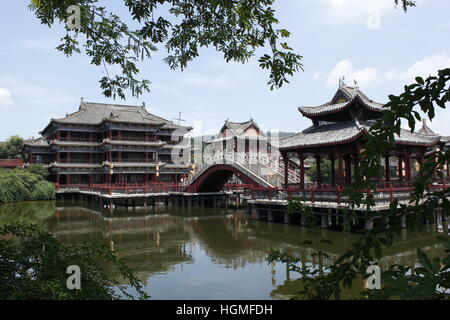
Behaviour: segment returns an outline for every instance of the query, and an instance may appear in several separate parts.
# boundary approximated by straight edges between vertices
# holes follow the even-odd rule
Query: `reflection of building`
[[[382,104],[373,101],[356,87],[350,87],[340,81],[339,88],[330,102],[314,107],[303,107],[299,108],[300,113],[311,120],[312,126],[296,134],[280,140],[280,151],[286,164],[291,156],[300,158],[300,180],[303,185],[305,177],[304,158],[315,158],[317,170],[317,188],[322,186],[320,162],[324,158],[331,162],[331,179],[330,184],[343,186],[352,182],[352,178],[358,170],[360,162],[360,156],[363,146],[363,139],[369,130],[382,115],[384,109]],[[420,166],[427,155],[431,155],[445,144],[445,139],[429,130],[424,123],[423,129],[412,133],[408,130],[401,129],[400,135],[395,136],[395,148],[386,155],[384,161],[385,165],[384,176],[384,182],[388,183],[392,182],[390,160],[396,156],[397,164],[398,180],[410,183],[412,174],[413,161],[417,161]],[[284,184],[288,184],[287,172]]]
[[[26,141],[25,146],[29,163],[39,163],[49,166],[52,180],[59,185],[89,185],[103,183],[121,184],[126,183],[178,182],[188,174],[190,166],[190,159],[189,152],[185,152],[181,146],[184,136],[191,128],[178,125],[148,112],[144,106],[133,106],[93,103],[81,101],[79,110],[60,119],[51,119],[50,123],[42,130],[40,139]]]

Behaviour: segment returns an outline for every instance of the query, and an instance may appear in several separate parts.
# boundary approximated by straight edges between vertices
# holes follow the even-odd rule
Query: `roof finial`
[[[85,109],[84,101],[84,97],[81,97],[80,102],[80,109],[79,107],[80,110]]]
[[[142,102],[142,107],[145,108],[145,102]]]
[[[339,80],[339,88],[340,88],[344,85],[345,77],[346,76],[342,76]]]
[[[354,83],[355,89],[359,89],[359,87],[358,83],[356,79],[353,79]]]

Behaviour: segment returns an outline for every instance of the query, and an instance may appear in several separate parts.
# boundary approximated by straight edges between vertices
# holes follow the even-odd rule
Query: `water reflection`
[[[37,202],[0,206],[0,223],[9,223],[15,220],[37,223],[50,231],[62,242],[88,242],[107,243],[136,273],[146,284],[147,289],[154,299],[282,299],[290,297],[299,290],[298,274],[290,273],[283,264],[266,264],[265,259],[270,251],[274,249],[285,251],[300,258],[302,264],[318,265],[318,258],[313,256],[314,248],[299,246],[303,241],[312,239],[307,228],[252,220],[242,212],[218,209],[165,207],[160,206],[138,209],[106,211],[94,205],[72,202]],[[381,263],[382,268],[398,263],[411,265],[417,261],[415,249],[420,247],[432,256],[442,255],[442,250],[435,241],[436,233],[449,230],[440,225],[439,229],[430,224],[422,235],[404,231],[395,241],[395,245],[385,250]],[[329,265],[356,240],[357,236],[321,229],[320,237],[330,238],[334,243],[323,248],[330,257],[322,262],[325,266]],[[109,276],[118,276],[118,271],[108,266]]]

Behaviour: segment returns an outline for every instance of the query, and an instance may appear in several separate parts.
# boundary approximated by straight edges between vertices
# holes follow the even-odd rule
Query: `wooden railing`
[[[325,203],[348,204],[349,200],[348,196],[344,194],[344,189],[340,186],[330,186],[318,188],[311,187],[303,188],[269,188],[259,187],[247,184],[225,184],[223,190],[224,191],[242,192],[244,197],[254,200],[292,200],[295,196],[312,203],[320,202]],[[164,193],[174,192],[177,193],[197,193],[196,186],[170,183],[154,183],[150,184],[138,183],[122,183],[120,184],[69,184],[71,185],[55,184],[56,190],[75,191],[82,191],[93,192],[103,194],[141,194]],[[405,186],[397,186],[391,185],[388,187],[383,187],[372,190],[363,190],[359,192],[373,195],[374,199],[377,204],[388,204],[394,201],[394,199],[401,201],[409,201],[414,189],[413,185]],[[432,183],[427,186],[427,190],[430,192],[438,191],[450,188],[450,181],[438,181]]]
[[[328,186],[319,188],[315,187],[297,188],[272,188],[252,187],[244,189],[244,196],[245,196],[253,200],[291,200],[295,197],[298,197],[304,200],[312,203],[319,202],[343,204],[349,203],[349,199],[347,195],[344,194],[344,188],[338,186],[334,187]],[[384,203],[388,204],[392,202],[396,199],[400,201],[409,201],[414,190],[414,188],[410,183],[409,186],[397,186],[391,185],[388,187],[382,187],[371,190],[361,190],[360,192],[367,194],[372,194],[376,203]],[[427,185],[427,190],[430,192],[438,191],[450,188],[450,181],[437,181]]]
[[[179,193],[183,192],[194,193],[196,192],[195,187],[178,184],[168,183],[156,183],[152,184],[136,183],[121,183],[119,184],[72,184],[68,185],[62,184],[55,184],[56,190],[75,191],[82,191],[98,193],[103,194],[139,194],[162,193],[174,192]]]
[[[0,167],[21,167],[25,164],[24,163],[22,159],[0,159]]]

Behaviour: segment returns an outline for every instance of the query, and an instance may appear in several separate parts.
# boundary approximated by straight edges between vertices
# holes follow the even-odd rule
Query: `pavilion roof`
[[[417,132],[428,135],[436,135],[436,133],[429,128],[427,124],[425,119],[423,119],[422,124],[422,128]]]
[[[327,122],[323,122],[316,126],[312,126],[296,134],[280,139],[280,150],[287,150],[300,148],[317,147],[347,143],[355,140],[368,132],[369,128],[376,122],[372,120],[360,122],[356,120],[349,121],[331,123]],[[438,135],[427,135],[416,132],[411,133],[409,130],[401,129],[401,134],[395,137],[396,143],[401,144],[428,146],[434,145],[440,141],[441,137]]]
[[[350,108],[352,106],[357,103],[372,112],[379,113],[383,112],[383,104],[374,101],[370,99],[357,87],[351,87],[341,83],[338,90],[333,97],[331,101],[321,105],[313,107],[299,107],[299,110],[302,115],[311,118],[332,114],[339,113]]]
[[[56,119],[52,119],[51,122],[63,124],[73,124],[98,125],[105,121],[123,123],[144,124],[158,126],[164,129],[181,129],[190,130],[193,128],[178,125],[170,121],[150,113],[142,106],[123,105],[99,103],[87,102],[82,101],[80,105],[79,110],[73,113],[69,114],[62,118]]]
[[[49,147],[50,145],[51,144],[47,141],[46,137],[43,136],[36,139],[29,139],[24,141],[24,145],[26,146],[37,147]]]
[[[248,121],[244,122],[233,122],[226,120],[224,126],[231,130],[234,135],[238,136],[243,135],[248,128],[252,126],[256,127],[261,135],[265,137],[265,135],[254,120],[252,118]]]

